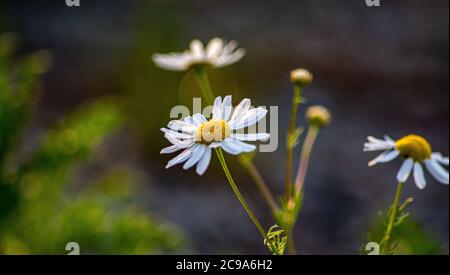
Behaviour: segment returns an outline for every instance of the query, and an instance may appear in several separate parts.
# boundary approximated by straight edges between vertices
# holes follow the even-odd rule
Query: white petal
[[[248,110],[251,105],[251,100],[246,98],[242,100],[234,110],[232,116],[230,120],[230,124],[233,121],[238,121]]]
[[[162,149],[160,153],[161,154],[168,154],[176,152],[184,148],[178,147],[177,145],[173,145]]]
[[[368,136],[367,139],[370,143],[381,144],[385,144],[386,142],[385,140],[379,139],[372,136]]]
[[[225,97],[222,104],[222,118],[224,121],[228,121],[230,117],[233,108],[232,105],[232,97],[233,96],[229,95]]]
[[[432,155],[432,159],[433,159],[439,163],[446,166],[449,166],[449,157],[445,157],[440,153],[433,153]]]
[[[369,162],[369,166],[373,166],[379,163],[385,163],[391,161],[399,156],[400,153],[396,150],[392,151],[390,151],[384,152],[377,157],[373,160]]]
[[[197,144],[193,149],[193,151],[191,157],[187,160],[183,166],[183,169],[187,170],[194,166],[196,164],[197,164],[203,155],[206,149],[206,146],[202,144]]]
[[[212,112],[213,116],[212,117],[213,119],[218,120],[222,119],[222,99],[220,96],[215,99]]]
[[[188,117],[190,118],[185,118],[185,120],[184,121],[178,120],[173,120],[169,122],[167,127],[172,130],[177,131],[181,131],[185,133],[191,133],[196,130],[194,129],[196,128],[194,124],[193,123],[192,118]]]
[[[202,42],[196,39],[191,42],[190,47],[191,53],[194,60],[195,61],[200,61],[206,59],[206,56],[203,44],[202,43]]]
[[[443,184],[449,184],[449,174],[437,161],[433,160],[425,160],[425,165],[432,176],[438,181]]]
[[[219,38],[213,38],[208,44],[206,50],[208,61],[209,59],[212,63],[213,62],[218,58],[221,53],[223,49],[223,40]]]
[[[270,134],[266,133],[252,133],[250,134],[233,134],[230,136],[234,139],[236,139],[242,141],[265,141],[269,139],[270,138]]]
[[[248,144],[238,140],[233,140],[229,142],[231,142],[241,150],[241,152],[251,152],[255,150],[256,148],[256,146],[252,144]]]
[[[204,174],[208,167],[210,162],[212,153],[212,149],[208,148],[206,148],[206,149],[197,165],[196,169],[196,173],[201,176],[202,175]]]
[[[369,136],[368,138],[367,136],[368,143],[367,141],[364,145],[364,150],[365,152],[376,151],[384,151],[392,149],[396,148],[395,147],[395,142],[390,140],[386,138],[385,140],[374,138],[376,137]]]
[[[414,165],[414,179],[416,184],[419,189],[424,189],[426,186],[426,180],[424,176],[424,172],[421,164],[417,162]]]
[[[395,143],[393,144],[389,143],[391,142],[380,141],[382,142],[377,142],[369,141],[364,144],[364,150],[365,152],[372,151],[384,151],[392,149],[396,148],[395,147]]]
[[[391,136],[385,135],[384,136],[385,141],[386,141],[392,144],[395,144],[395,140],[390,137]]]
[[[221,147],[220,146],[220,142],[212,142],[209,147],[214,149],[215,148]]]
[[[229,55],[223,55],[217,59],[215,63],[214,64],[216,68],[221,68],[232,64],[237,62],[243,58],[245,56],[246,52],[244,49],[237,49],[233,54]]]
[[[236,120],[236,123],[233,125],[229,125],[232,129],[236,130],[248,127],[255,124],[265,117],[267,114],[267,110],[263,108],[259,107],[259,108],[252,109],[247,112],[242,116],[240,120]]]
[[[409,158],[404,161],[397,175],[397,181],[400,182],[406,182],[410,175],[412,171],[414,164],[414,160],[411,158]]]
[[[166,134],[169,135],[174,138],[181,139],[189,139],[193,138],[193,135],[191,134],[187,134],[174,131],[164,128],[159,129]]]
[[[222,142],[221,141],[220,146],[224,151],[232,155],[239,155],[237,154],[243,153],[242,152],[241,148],[234,143],[229,140],[226,140]]]
[[[171,160],[170,160],[166,166],[166,168],[169,168],[173,166],[181,163],[185,161],[191,156],[192,152],[192,147],[185,150],[177,156]]]
[[[173,137],[171,135],[165,134],[165,138],[174,145],[176,145],[181,148],[186,148],[192,146],[195,142],[195,140],[194,139],[184,140],[180,140]]]
[[[200,126],[203,123],[207,122],[207,120],[202,114],[196,113],[198,114],[194,114],[192,118],[194,123],[196,126]]]
[[[178,71],[183,71],[187,69],[188,67],[188,56],[185,54],[154,54],[152,60],[153,58],[154,63],[159,67],[167,70]]]

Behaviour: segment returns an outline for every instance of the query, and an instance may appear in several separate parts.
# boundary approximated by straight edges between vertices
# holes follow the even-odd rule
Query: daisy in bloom
[[[178,71],[185,71],[197,65],[208,65],[217,68],[221,68],[237,62],[245,55],[245,50],[240,48],[238,50],[238,44],[234,41],[225,44],[223,40],[219,38],[213,38],[206,47],[205,47],[201,41],[197,40],[193,40],[190,44],[190,48],[187,50],[181,53],[157,54],[153,55],[153,60],[157,66],[167,70]]]
[[[385,151],[369,163],[369,166],[373,166],[379,163],[384,163],[389,162],[400,156],[406,159],[398,172],[397,179],[400,182],[406,182],[412,172],[417,188],[424,189],[426,185],[423,166],[425,166],[431,175],[439,182],[443,184],[449,184],[449,172],[442,165],[449,166],[449,157],[443,157],[441,153],[433,153],[430,145],[427,140],[420,136],[416,135],[409,135],[395,141],[387,136],[385,136],[384,140],[372,137],[368,137],[368,141],[364,146],[364,151]]]
[[[183,150],[177,157],[168,162],[166,169],[184,162],[183,168],[186,170],[196,165],[196,170],[197,174],[202,175],[207,169],[209,165],[212,153],[212,149],[220,147],[227,153],[234,155],[252,151],[256,149],[255,145],[247,143],[243,141],[264,141],[269,139],[269,134],[265,133],[253,133],[245,134],[235,133],[234,131],[243,129],[250,126],[254,125],[266,116],[267,110],[261,107],[255,108],[251,108],[251,101],[247,99],[242,100],[237,107],[233,110],[232,105],[232,97],[229,95],[224,98],[218,97],[215,99],[212,112],[212,119],[208,120],[201,114],[195,114],[191,117],[187,117],[182,120],[174,120],[169,122],[167,128],[162,128],[166,138],[172,145],[163,149],[160,154],[168,154]]]

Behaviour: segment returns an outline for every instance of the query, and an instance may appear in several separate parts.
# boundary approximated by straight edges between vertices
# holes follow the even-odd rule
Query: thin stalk
[[[391,207],[388,225],[387,225],[385,233],[380,245],[382,248],[382,252],[386,252],[390,245],[390,241],[395,222],[396,221],[399,207],[399,203],[404,184],[404,182],[399,182],[397,186],[396,192],[395,194],[394,201]]]
[[[261,193],[263,197],[271,209],[273,215],[276,215],[279,210],[279,208],[273,196],[268,187],[257,168],[252,161],[250,159],[246,165],[243,165],[246,169],[255,183],[258,189]]]
[[[295,183],[295,191],[296,195],[300,195],[304,184],[309,164],[311,153],[319,132],[319,128],[315,126],[310,126],[302,148],[299,166],[297,175]]]
[[[274,199],[272,194],[257,168],[254,164],[252,160],[247,160],[248,165],[243,165],[246,169],[250,175],[257,187],[273,212],[275,214],[278,209],[278,207]],[[195,74],[204,98],[206,100],[207,104],[212,105],[215,97],[210,84],[206,68],[202,66],[194,67]]]
[[[229,170],[222,152],[221,148],[220,147],[215,149],[217,155],[219,159],[225,174],[231,187],[235,194],[238,199],[257,228],[260,233],[265,240],[267,236],[267,235],[261,224],[258,220],[253,212],[243,197],[238,188]]]
[[[291,255],[296,255],[296,249],[293,235],[293,231],[291,228],[287,233],[287,241],[288,254]]]
[[[291,106],[291,109],[289,125],[287,136],[287,156],[286,160],[285,191],[285,196],[286,200],[289,199],[292,193],[292,174],[293,152],[295,145],[293,140],[293,136],[295,132],[296,128],[296,120],[298,109],[298,107],[301,102],[302,87],[298,84],[294,84],[294,88]]]
[[[199,66],[194,68],[196,77],[204,98],[206,101],[207,105],[212,105],[214,101],[214,95],[207,75],[206,68],[203,66]]]

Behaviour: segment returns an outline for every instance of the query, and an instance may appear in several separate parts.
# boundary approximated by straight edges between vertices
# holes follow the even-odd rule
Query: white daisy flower
[[[165,136],[172,145],[163,149],[160,154],[168,154],[183,150],[178,156],[168,162],[166,169],[184,162],[183,168],[186,170],[196,165],[196,170],[197,174],[202,175],[207,169],[209,165],[212,153],[212,149],[220,147],[227,153],[234,155],[252,151],[256,149],[255,145],[246,143],[243,141],[264,141],[269,139],[270,135],[266,133],[253,133],[243,134],[235,133],[234,131],[243,129],[255,124],[265,117],[267,113],[266,109],[260,107],[256,108],[251,108],[251,103],[250,99],[245,99],[241,101],[237,107],[233,110],[232,103],[232,98],[230,94],[224,98],[218,97],[215,99],[212,113],[212,119],[208,120],[201,114],[195,114],[191,117],[187,117],[182,120],[174,120],[169,122],[167,128],[160,129],[165,133]]]
[[[369,163],[369,166],[373,166],[379,163],[384,163],[389,162],[400,156],[406,158],[397,175],[397,180],[400,182],[406,182],[412,172],[417,188],[424,189],[426,185],[423,166],[424,165],[432,176],[440,183],[448,185],[449,183],[449,172],[442,165],[449,166],[449,157],[443,157],[441,153],[433,153],[430,145],[427,140],[420,136],[416,135],[408,135],[396,141],[387,136],[385,136],[384,140],[372,137],[368,137],[368,142],[364,144],[364,151],[385,151]]]
[[[153,60],[157,66],[167,70],[178,71],[185,71],[197,65],[208,65],[217,68],[221,68],[237,62],[245,55],[245,50],[241,48],[238,49],[238,44],[234,41],[225,44],[223,40],[219,38],[213,38],[205,48],[202,42],[198,40],[193,40],[190,44],[190,49],[187,50],[181,53],[157,54],[153,54]]]

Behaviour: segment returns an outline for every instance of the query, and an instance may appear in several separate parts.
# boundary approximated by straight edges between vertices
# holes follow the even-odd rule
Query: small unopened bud
[[[302,86],[306,86],[312,83],[313,79],[313,76],[308,70],[304,69],[296,69],[292,71],[291,72],[291,82]]]
[[[313,106],[307,109],[306,116],[307,120],[310,125],[315,126],[319,128],[322,128],[327,126],[331,123],[332,117],[330,111],[326,108],[322,106]]]

